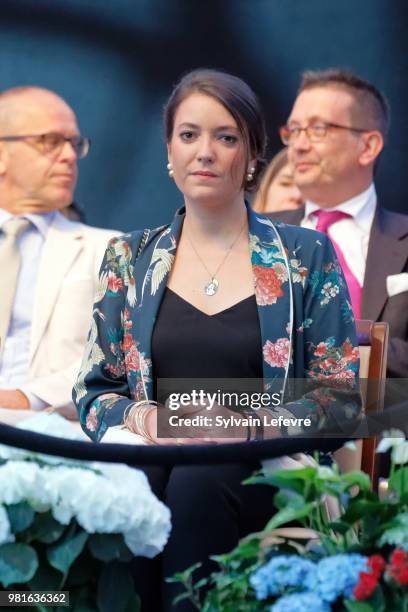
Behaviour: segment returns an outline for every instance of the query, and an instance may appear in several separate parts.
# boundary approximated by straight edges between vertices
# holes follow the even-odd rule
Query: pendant
[[[217,280],[214,278],[207,284],[206,284],[204,288],[206,295],[211,296],[212,296],[217,292],[219,284]]]

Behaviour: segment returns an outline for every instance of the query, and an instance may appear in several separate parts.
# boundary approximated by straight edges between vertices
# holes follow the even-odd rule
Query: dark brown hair
[[[190,95],[197,92],[210,96],[222,104],[234,118],[243,139],[246,153],[246,166],[251,158],[256,159],[256,166],[252,181],[248,182],[244,176],[243,185],[248,192],[256,189],[259,177],[265,164],[264,155],[266,144],[266,136],[265,123],[258,99],[252,90],[244,81],[237,77],[227,73],[210,69],[199,69],[188,73],[177,83],[164,109],[164,125],[166,141],[170,142],[173,132],[175,114],[181,102]]]
[[[355,120],[359,122],[358,127],[370,129],[378,130],[383,136],[385,141],[388,134],[390,123],[390,109],[388,101],[382,92],[370,82],[361,78],[348,69],[331,68],[323,71],[306,71],[302,74],[302,78],[298,94],[305,90],[312,89],[319,87],[329,87],[342,89],[350,93],[353,97],[355,101],[355,107],[353,112]]]

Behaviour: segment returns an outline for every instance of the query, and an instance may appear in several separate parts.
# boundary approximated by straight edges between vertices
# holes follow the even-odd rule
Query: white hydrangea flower
[[[75,440],[82,440],[82,436],[75,429],[69,421],[56,413],[39,412],[28,417],[17,424],[16,427],[22,429],[38,433]],[[0,445],[0,458],[7,460],[9,459],[22,460],[28,458],[41,458],[41,461],[48,463],[55,464],[67,463],[68,460],[60,457],[38,453],[24,449],[19,449],[4,445]],[[71,464],[81,463],[76,460],[70,460]]]
[[[402,432],[399,432],[399,430],[390,430],[389,432],[385,432],[377,447],[376,452],[379,453],[384,453],[391,449],[396,447],[404,442],[404,438]],[[397,433],[401,433],[400,437]]]
[[[57,495],[56,501],[53,505],[52,510],[53,515],[56,520],[63,524],[68,524],[77,513],[82,504],[88,504],[87,500],[92,494],[94,487],[98,487],[97,476],[92,470],[82,469],[78,467],[61,466],[52,467],[47,468],[48,477]]]
[[[4,506],[0,505],[0,545],[4,544],[8,542],[13,542],[15,538],[13,534],[11,533],[10,524],[7,513]]]
[[[408,463],[408,441],[404,440],[403,443],[398,445],[393,448],[392,455],[393,460],[395,464],[399,465],[403,465]]]
[[[404,464],[408,463],[408,442],[403,431],[396,429],[392,429],[383,433],[383,436],[378,445],[376,451],[378,453],[384,453],[391,449],[392,449],[392,459],[395,464]]]
[[[121,533],[133,554],[152,557],[161,552],[168,539],[171,526],[170,513],[167,507],[154,496],[144,472],[123,465],[69,460],[2,446],[0,450],[0,456],[8,461],[0,467],[0,504],[14,504],[26,500],[38,513],[50,510],[57,521],[66,526],[74,517],[80,526],[89,533]],[[21,423],[21,427],[35,431],[75,439],[77,434],[69,422],[58,415],[40,413]],[[7,533],[7,525],[0,515],[0,533]]]
[[[39,412],[17,423],[17,427],[22,429],[39,433],[49,435],[70,439],[82,439],[82,436],[76,431],[68,420],[56,413]]]
[[[41,486],[40,477],[40,468],[37,464],[29,462],[9,461],[0,467],[0,503],[7,504],[15,504],[24,500],[28,500],[36,496]]]

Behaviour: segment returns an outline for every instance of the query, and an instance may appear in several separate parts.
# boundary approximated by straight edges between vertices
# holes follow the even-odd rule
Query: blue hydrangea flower
[[[250,582],[255,591],[258,600],[265,599],[270,595],[276,595],[284,592],[286,587],[297,587],[304,588],[306,583],[313,581],[313,575],[316,571],[316,564],[308,560],[296,555],[281,555],[272,558],[269,562],[257,570],[250,578]]]
[[[277,600],[274,605],[270,607],[270,612],[331,612],[331,607],[328,603],[321,600],[316,594],[309,592],[305,592],[303,593],[295,593],[284,596]]]
[[[367,557],[354,553],[349,554],[340,554],[325,558],[321,560],[317,563],[316,571],[308,575],[305,584],[306,589],[311,591],[321,598],[324,602],[334,602],[339,596],[347,597],[351,597],[353,588],[359,582],[359,573],[368,569],[367,562]]]

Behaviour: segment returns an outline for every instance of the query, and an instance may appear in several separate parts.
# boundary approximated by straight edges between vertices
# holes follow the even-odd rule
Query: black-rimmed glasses
[[[44,154],[57,154],[62,148],[66,142],[70,143],[79,160],[87,156],[90,146],[90,139],[85,137],[79,136],[66,137],[62,134],[50,132],[51,133],[40,134],[0,136],[0,140],[7,141],[26,141]]]
[[[370,130],[342,125],[330,122],[320,122],[303,127],[290,125],[282,126],[279,130],[280,137],[284,145],[291,145],[300,135],[304,131],[310,142],[319,142],[325,139],[327,134],[330,129],[342,129],[362,133]]]

